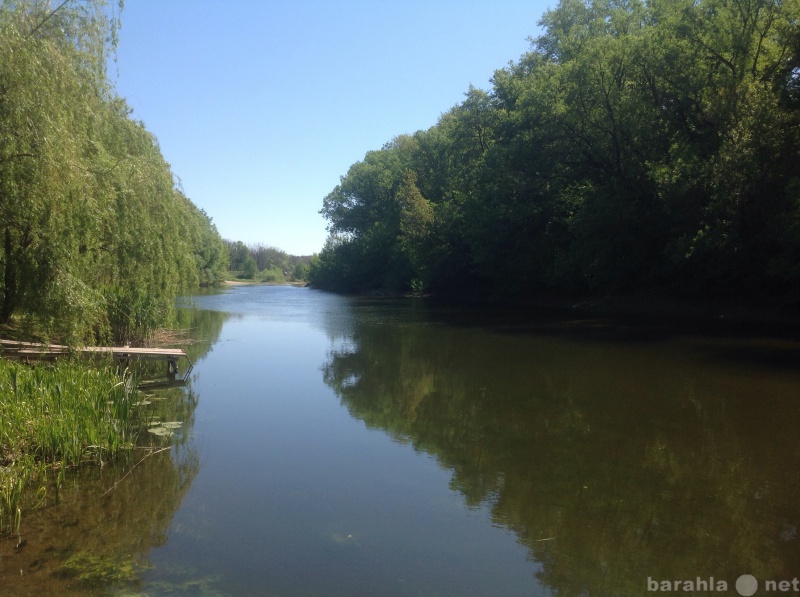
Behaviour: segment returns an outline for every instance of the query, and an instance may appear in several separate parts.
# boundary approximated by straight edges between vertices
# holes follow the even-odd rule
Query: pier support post
[[[178,373],[178,365],[176,360],[169,359],[167,362],[167,378],[173,381]]]

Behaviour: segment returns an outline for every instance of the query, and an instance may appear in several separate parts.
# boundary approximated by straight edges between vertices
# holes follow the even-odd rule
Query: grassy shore
[[[54,364],[40,364],[34,367],[0,358],[0,534],[17,530],[24,509],[34,507],[46,498],[48,487],[48,472],[55,471],[59,480],[66,469],[90,462],[102,465],[134,447],[138,431],[146,426],[142,409],[137,408],[137,392],[132,379],[127,373],[121,376],[114,372],[114,367],[107,363],[100,366],[65,361]]]

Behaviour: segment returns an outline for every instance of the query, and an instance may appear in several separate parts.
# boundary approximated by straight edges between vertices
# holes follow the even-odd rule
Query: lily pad
[[[168,428],[159,426],[160,427],[154,427],[147,430],[152,434],[163,437],[169,437],[173,435],[174,431]]]

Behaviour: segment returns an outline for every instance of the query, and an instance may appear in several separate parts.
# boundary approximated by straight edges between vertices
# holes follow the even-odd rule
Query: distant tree
[[[308,267],[304,262],[298,261],[294,266],[292,270],[292,278],[296,280],[305,280],[308,268]]]
[[[243,270],[242,277],[249,279],[253,279],[257,275],[259,271],[258,266],[256,260],[252,256],[248,255],[245,260],[243,266]]]
[[[283,251],[275,247],[267,246],[260,244],[256,244],[248,247],[251,254],[257,262],[259,270],[271,269],[273,268],[284,269],[287,265],[290,257]]]
[[[250,249],[241,241],[237,241],[225,240],[229,256],[229,269],[233,271],[239,271],[243,269],[246,258],[250,255]]]

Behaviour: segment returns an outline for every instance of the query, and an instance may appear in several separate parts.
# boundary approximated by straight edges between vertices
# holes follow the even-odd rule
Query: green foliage
[[[433,229],[435,216],[431,203],[424,198],[416,185],[417,176],[414,172],[409,170],[404,175],[397,197],[401,207],[399,244],[402,252],[405,256],[416,274],[414,290],[421,291],[424,287],[424,281],[427,271],[426,260],[429,248],[429,239]]]
[[[229,262],[228,249],[212,221],[205,211],[198,208],[187,198],[179,194],[187,213],[186,223],[190,234],[191,242],[195,260],[195,268],[198,278],[198,282],[201,287],[216,286],[224,281]]]
[[[354,164],[322,204],[332,237],[310,268],[309,280],[318,287],[361,292],[377,288],[407,290],[413,286],[445,291],[468,289],[506,293],[559,292],[627,292],[640,289],[692,296],[732,295],[764,301],[800,302],[798,207],[800,167],[794,157],[800,149],[800,6],[796,0],[629,2],[565,0],[542,17],[544,33],[532,43],[531,51],[495,74],[491,92],[470,88],[463,102],[442,116],[436,127],[400,138]]]
[[[53,366],[42,365],[33,367],[0,359],[0,533],[18,525],[23,507],[33,507],[46,490],[44,467],[55,466],[61,470],[89,461],[102,462],[116,458],[120,452],[133,448],[139,430],[145,423],[144,413],[137,406],[136,393],[129,375],[118,377],[110,367],[92,368],[68,362],[60,362]],[[30,503],[22,502],[27,495]],[[38,490],[31,493],[26,487]]]
[[[240,271],[244,269],[244,263],[247,257],[250,256],[250,250],[243,242],[239,241],[233,242],[234,241],[225,240],[229,255],[229,271]]]
[[[23,455],[13,468],[0,466],[0,534],[18,531],[21,523],[23,506],[23,501],[30,484],[38,479],[41,479],[44,473],[43,466],[35,462],[31,455]],[[45,489],[40,485],[36,498],[40,496]]]
[[[70,363],[33,367],[0,360],[0,418],[3,430],[0,459],[4,463],[15,462],[22,454],[34,454],[40,459],[69,466],[79,464],[87,458],[104,459],[106,452],[114,455],[120,448],[132,447],[137,416],[135,408],[136,395],[129,377],[120,378],[104,368],[95,369]]]
[[[307,274],[308,270],[308,265],[302,261],[298,261],[293,267],[291,275],[293,279],[298,280],[302,280],[306,279]]]
[[[99,556],[85,551],[79,551],[70,557],[63,566],[67,574],[86,584],[102,586],[115,585],[129,585],[138,583],[140,574],[143,570],[153,567],[148,564],[143,564],[130,557]]]
[[[290,255],[275,247],[260,244],[246,245],[240,241],[225,240],[224,243],[230,256],[228,266],[229,272],[238,272],[238,277],[246,279],[256,279],[262,282],[273,282],[278,283],[304,280],[310,257]]]
[[[243,266],[243,272],[242,276],[247,279],[251,279],[255,277],[258,272],[258,268],[257,264],[255,260],[252,256],[248,256],[245,260]]]
[[[49,4],[29,1],[0,3],[0,270],[0,319],[7,323],[14,314],[30,322],[40,335],[77,343],[92,341],[142,341],[153,328],[167,323],[172,315],[174,297],[198,285],[219,283],[228,260],[224,246],[210,219],[176,189],[175,181],[154,137],[139,123],[129,117],[130,109],[114,92],[104,69],[119,23],[110,17],[105,2],[97,0],[78,3],[68,2],[51,9]]]
[[[322,213],[330,222],[331,239],[323,249],[319,262],[309,273],[309,282],[325,287],[329,287],[324,281],[344,276],[336,286],[365,289],[389,288],[395,290],[404,290],[408,285],[410,266],[408,257],[399,246],[403,204],[398,194],[403,188],[406,195],[410,192],[407,181],[404,187],[404,174],[409,168],[411,158],[418,145],[413,137],[403,136],[395,139],[381,150],[368,153],[363,161],[353,165],[341,182],[324,200]],[[337,275],[331,268],[342,256],[350,262]]]

